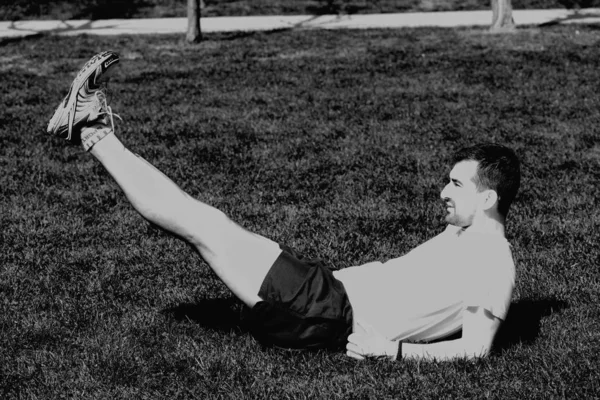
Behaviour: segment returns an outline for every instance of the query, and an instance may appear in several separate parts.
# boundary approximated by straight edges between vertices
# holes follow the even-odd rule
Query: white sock
[[[94,145],[102,139],[109,134],[114,133],[111,127],[107,125],[103,124],[96,124],[91,126],[83,128],[81,134],[81,139],[82,145],[85,151],[89,151]]]

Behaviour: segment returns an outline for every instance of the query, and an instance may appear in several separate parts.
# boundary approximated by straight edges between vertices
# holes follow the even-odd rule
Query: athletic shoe
[[[81,128],[93,122],[106,115],[113,115],[106,103],[106,97],[102,90],[102,84],[107,81],[107,71],[119,61],[119,54],[109,51],[105,51],[92,57],[79,72],[71,85],[69,92],[65,98],[57,108],[48,125],[47,133],[60,137],[78,145],[81,141],[80,136]]]

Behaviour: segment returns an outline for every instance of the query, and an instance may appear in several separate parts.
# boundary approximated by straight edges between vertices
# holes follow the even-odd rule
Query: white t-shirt
[[[465,308],[471,306],[483,307],[498,318],[505,319],[510,302],[515,280],[515,268],[509,243],[501,235],[472,233],[450,225],[444,232],[401,257],[383,263],[375,262],[334,271],[335,277],[343,283],[353,309],[354,320],[364,321],[390,340],[399,340],[411,342],[426,342],[448,336],[462,329],[462,315]]]

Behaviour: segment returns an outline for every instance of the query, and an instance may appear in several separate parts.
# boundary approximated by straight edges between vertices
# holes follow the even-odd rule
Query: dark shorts
[[[341,282],[334,278],[332,271],[319,260],[305,259],[288,247],[280,245],[282,252],[271,268],[264,280],[258,293],[263,301],[258,302],[250,311],[250,328],[254,336],[264,345],[293,349],[326,349],[337,350],[345,347],[348,335],[352,332],[352,309],[346,291]]]

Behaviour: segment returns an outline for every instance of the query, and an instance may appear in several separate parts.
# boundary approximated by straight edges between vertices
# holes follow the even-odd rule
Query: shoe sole
[[[110,51],[105,51],[94,56],[81,68],[74,80],[67,95],[58,107],[48,126],[47,130],[48,134],[62,136],[58,131],[58,129],[65,113],[68,113],[68,128],[66,133],[65,139],[72,142],[76,142],[78,138],[72,137],[77,111],[78,99],[80,90],[86,85],[85,89],[89,92],[100,88],[100,83],[107,79],[107,72],[110,67],[119,62],[119,58],[118,54]],[[80,124],[88,121],[81,120]]]

